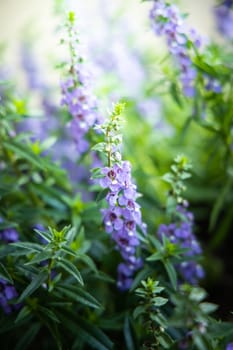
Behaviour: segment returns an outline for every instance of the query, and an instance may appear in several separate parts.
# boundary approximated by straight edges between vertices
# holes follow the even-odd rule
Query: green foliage
[[[115,104],[113,110],[110,115],[108,120],[104,123],[100,125],[96,125],[95,129],[102,132],[104,136],[104,141],[98,143],[94,146],[92,148],[93,151],[97,151],[105,155],[107,159],[109,168],[113,162],[117,162],[122,159],[118,149],[122,142],[122,135],[120,132],[122,124],[122,114],[125,108],[125,103],[120,103]],[[95,170],[95,176],[98,175]]]

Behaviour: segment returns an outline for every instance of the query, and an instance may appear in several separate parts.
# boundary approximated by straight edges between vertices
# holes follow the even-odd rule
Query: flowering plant
[[[44,81],[33,55],[33,47],[26,43],[22,44],[22,66],[27,86],[23,94],[19,85],[9,75],[1,73],[0,99],[0,329],[2,349],[67,349],[74,350],[99,349],[154,350],[158,349],[229,350],[233,345],[232,299],[233,284],[228,275],[232,257],[228,247],[231,241],[233,173],[232,141],[232,95],[233,79],[230,22],[232,18],[232,1],[224,1],[216,6],[214,12],[219,30],[229,42],[227,48],[221,43],[206,43],[196,31],[187,27],[187,19],[175,3],[161,0],[145,1],[149,6],[148,25],[156,35],[166,39],[168,50],[159,64],[155,45],[130,57],[139,60],[132,66],[143,70],[140,78],[123,81],[119,67],[126,64],[126,51],[123,61],[117,63],[116,55],[107,48],[104,54],[109,63],[105,65],[95,52],[92,44],[84,55],[75,13],[71,10],[63,21],[61,45],[66,55],[64,61],[59,57],[60,85]],[[99,73],[96,85],[88,62],[92,63]],[[132,94],[121,96],[128,83],[132,84]],[[221,14],[225,14],[228,25],[219,23]],[[223,307],[222,292],[226,291],[227,306]],[[106,113],[105,102],[112,108]]]

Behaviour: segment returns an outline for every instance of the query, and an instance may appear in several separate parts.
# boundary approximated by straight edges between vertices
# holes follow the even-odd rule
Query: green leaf
[[[144,306],[140,305],[141,306],[137,306],[133,312],[133,318],[135,318],[135,319],[140,315],[146,312],[146,308]]]
[[[174,343],[172,339],[169,335],[168,333],[164,332],[162,333],[160,333],[157,338],[159,342],[163,349],[170,349],[173,343]]]
[[[194,301],[199,302],[203,300],[207,295],[206,291],[202,288],[198,287],[193,287],[195,288],[192,288],[190,295],[190,299]]]
[[[54,312],[46,307],[42,306],[38,306],[37,310],[41,313],[46,317],[50,318],[53,321],[57,323],[60,323],[60,321],[57,317]]]
[[[105,142],[101,142],[99,143],[98,143],[90,149],[94,150],[92,151],[95,151],[104,152],[104,151],[106,147],[106,143]]]
[[[137,345],[136,335],[133,329],[133,327],[129,317],[127,316],[126,315],[124,322],[124,327],[123,329],[126,346],[126,349],[129,350],[134,350],[138,349],[138,343]]]
[[[19,157],[19,158],[24,159],[26,160],[37,168],[42,169],[40,170],[45,170],[45,165],[42,159],[32,152],[29,147],[24,144],[12,139],[10,143],[6,141],[3,143],[6,149],[11,151]]]
[[[214,228],[218,219],[220,212],[224,205],[224,203],[228,194],[231,193],[232,181],[232,179],[229,179],[226,184],[222,189],[219,194],[218,193],[217,199],[214,205],[211,213],[210,220],[209,229],[212,231]]]
[[[63,258],[59,257],[57,261],[57,266],[62,268],[63,269],[71,275],[82,285],[84,285],[82,277],[79,271],[74,264],[67,260]]]
[[[63,285],[65,286],[56,286],[55,292],[58,291],[61,293],[61,297],[63,295],[69,299],[76,302],[93,308],[98,309],[102,306],[101,305],[93,296],[83,289],[73,286],[68,285],[70,286]]]
[[[26,318],[31,314],[31,311],[28,306],[24,306],[20,311],[17,316],[15,320],[15,323],[17,323]]]
[[[153,254],[147,258],[145,259],[148,261],[155,261],[162,260],[163,258],[163,254],[161,252],[157,252]]]
[[[10,283],[13,284],[13,281],[10,275],[2,263],[0,263],[0,277]]]
[[[61,252],[62,251],[67,254],[76,258],[77,260],[78,256],[77,253],[73,250],[68,247],[63,245],[61,248]]]
[[[167,303],[168,301],[168,299],[161,297],[155,297],[151,300],[153,300],[153,305],[157,307],[159,307]]]
[[[105,199],[109,191],[109,190],[110,189],[106,188],[104,189],[98,193],[97,197],[96,198],[96,202],[100,202],[101,200]]]
[[[14,346],[14,350],[27,350],[31,343],[38,333],[41,327],[42,326],[38,323],[34,323],[30,326],[29,324],[29,327],[20,337],[15,347]]]
[[[173,290],[177,290],[177,276],[176,271],[174,267],[170,261],[168,260],[164,260],[163,263],[168,275],[173,288],[175,289]]]
[[[182,101],[180,97],[179,90],[178,92],[177,84],[173,83],[172,83],[170,87],[170,92],[174,100],[181,109],[183,105],[182,102]]]
[[[210,350],[210,349],[206,343],[203,337],[197,333],[196,332],[193,336],[193,340],[195,345],[196,345],[198,350]]]
[[[232,337],[233,339],[233,323],[231,322],[216,322],[214,323],[209,325],[208,330],[209,334],[214,338],[223,337]]]
[[[46,250],[39,253],[34,256],[35,257],[24,265],[29,265],[36,264],[45,260],[52,258],[53,253],[51,249],[50,250]]]
[[[52,238],[52,236],[50,232],[44,232],[40,230],[36,229],[33,230],[37,233],[44,239],[48,242],[50,243]]]
[[[113,344],[105,334],[98,328],[92,325],[87,323],[86,321],[82,320],[82,325],[81,327],[77,327],[77,332],[80,332],[81,338],[84,338],[85,342],[86,343],[95,349],[100,350],[108,350],[113,349]]]
[[[206,314],[212,313],[218,309],[218,305],[212,303],[206,302],[202,302],[204,303],[200,303],[199,306],[203,313],[204,312]]]
[[[162,314],[161,312],[154,312],[150,314],[150,319],[156,322],[156,323],[164,328],[168,327],[167,326],[168,321],[166,319]]]
[[[27,249],[29,251],[28,254],[32,252],[41,252],[43,249],[44,248],[40,245],[36,243],[24,242],[17,242],[13,243],[10,243],[10,247],[11,246],[24,249],[24,250]]]
[[[48,276],[47,272],[43,271],[38,274],[38,275],[33,278],[31,282],[23,292],[17,301],[19,303],[21,302],[29,296],[43,284]]]
[[[80,342],[83,342],[88,345],[87,348],[93,348],[99,350],[109,350],[113,349],[113,344],[111,340],[98,328],[94,324],[90,324],[89,322],[82,318],[78,317],[72,318],[72,315],[68,314],[62,313],[60,318],[62,321],[63,325],[68,331],[73,333],[77,338],[73,345],[73,349],[76,349]]]
[[[84,254],[77,254],[78,259],[85,263],[88,267],[90,267],[91,270],[97,273],[98,273],[97,267],[96,266],[94,262],[88,255]]]
[[[44,323],[49,330],[53,337],[56,343],[58,350],[62,350],[62,345],[60,332],[59,332],[57,327],[57,323],[52,322],[52,324],[47,318],[43,318],[43,316],[44,315],[40,314],[41,321]]]
[[[11,222],[5,221],[4,222],[0,222],[0,230],[3,230],[8,228],[17,227],[17,224]],[[1,190],[1,184],[0,186],[0,192]],[[10,188],[12,189],[12,185]],[[0,194],[1,196],[1,191]]]

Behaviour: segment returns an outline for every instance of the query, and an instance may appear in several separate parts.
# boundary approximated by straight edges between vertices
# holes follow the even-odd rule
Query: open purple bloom
[[[111,233],[112,239],[116,242],[116,247],[119,251],[124,261],[118,268],[118,287],[122,290],[130,289],[134,272],[141,267],[141,260],[140,261],[136,257],[136,250],[140,243],[137,231],[138,226],[144,234],[145,233],[146,227],[142,220],[140,207],[136,200],[138,195],[136,187],[131,178],[131,166],[128,161],[124,161],[119,164],[115,164],[111,167],[104,167],[102,170],[103,177],[97,180],[100,186],[105,189],[109,189],[106,198],[108,204],[108,208],[102,210],[102,213],[106,232]]]

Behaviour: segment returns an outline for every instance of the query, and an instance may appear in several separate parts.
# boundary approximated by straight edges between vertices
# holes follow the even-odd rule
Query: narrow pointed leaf
[[[42,252],[37,254],[34,258],[25,264],[26,265],[30,265],[38,263],[51,258],[52,256],[52,251],[50,250],[44,250],[46,251],[42,251]]]
[[[10,275],[2,263],[0,263],[0,278],[1,278],[12,284],[13,284],[13,281]]]
[[[38,323],[34,324],[32,324],[20,338],[14,350],[24,350],[28,349],[31,343],[38,333],[41,327],[42,326]]]
[[[23,301],[23,300],[29,296],[42,285],[45,281],[48,275],[47,272],[43,271],[40,274],[33,278],[31,282],[23,292],[19,298],[17,302],[19,303]]]
[[[69,261],[62,258],[59,258],[57,265],[58,266],[59,266],[64,270],[71,275],[82,285],[84,285],[82,277],[79,271],[74,264]]]
[[[28,306],[24,306],[20,311],[15,320],[15,323],[17,323],[26,318],[27,318],[28,315],[30,315],[31,311]]]

